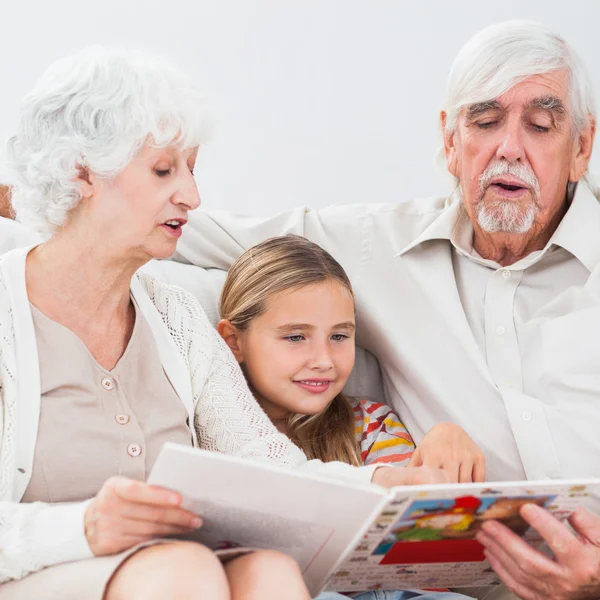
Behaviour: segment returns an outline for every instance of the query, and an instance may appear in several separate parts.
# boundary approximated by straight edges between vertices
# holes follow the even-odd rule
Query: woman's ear
[[[217,330],[219,334],[224,340],[232,352],[238,363],[244,363],[244,357],[243,344],[241,338],[241,333],[229,320],[221,319],[217,325]]]
[[[77,168],[77,182],[79,185],[81,192],[82,198],[89,198],[93,195],[94,191],[94,178],[88,168],[78,165]]]

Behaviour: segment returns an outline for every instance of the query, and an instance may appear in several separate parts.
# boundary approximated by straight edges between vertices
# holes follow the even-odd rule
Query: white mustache
[[[534,191],[536,200],[540,194],[540,186],[539,181],[531,168],[521,163],[509,163],[505,161],[499,161],[488,166],[479,178],[479,189],[481,198],[489,185],[492,179],[505,175],[509,175],[517,178]]]

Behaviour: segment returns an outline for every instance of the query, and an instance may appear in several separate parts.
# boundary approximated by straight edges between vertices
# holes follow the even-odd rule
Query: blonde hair
[[[299,236],[292,234],[269,239],[251,248],[238,258],[229,270],[220,299],[220,315],[241,331],[246,331],[254,318],[263,314],[267,309],[267,301],[276,294],[328,281],[337,281],[353,296],[351,284],[343,268],[329,253],[317,245]],[[288,437],[305,452],[309,459],[319,459],[323,461],[340,461],[355,465],[362,465],[359,448],[355,438],[353,409],[348,399],[340,392],[323,412],[314,415],[292,414],[288,420]]]

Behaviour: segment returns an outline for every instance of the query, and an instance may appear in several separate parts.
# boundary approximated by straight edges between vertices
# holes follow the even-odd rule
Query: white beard
[[[531,228],[534,222],[537,209],[533,203],[524,208],[510,201],[495,201],[489,206],[481,202],[477,209],[477,217],[479,225],[483,230],[489,233],[503,232],[513,234],[522,234],[528,232]]]

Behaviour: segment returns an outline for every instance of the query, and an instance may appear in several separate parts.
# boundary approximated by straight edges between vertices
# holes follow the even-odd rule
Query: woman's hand
[[[108,479],[86,510],[84,520],[85,534],[89,545],[94,555],[98,556],[115,554],[128,549],[139,543],[159,537],[186,533],[200,527],[201,519],[196,515],[180,507],[182,499],[178,493],[142,482],[117,476]]]
[[[580,508],[568,520],[575,534],[544,509],[533,504],[526,504],[521,510],[521,516],[544,538],[554,555],[554,560],[535,549],[502,524],[492,521],[485,523],[477,536],[477,540],[484,545],[487,558],[498,575],[511,591],[524,600],[597,600],[600,596],[600,517]]]
[[[372,477],[371,482],[386,488],[409,485],[442,484],[451,483],[449,476],[446,472],[438,468],[422,467],[381,467],[376,469]]]
[[[442,423],[433,426],[415,450],[409,463],[409,467],[423,466],[442,469],[449,474],[450,482],[457,482],[464,483],[485,481],[485,457],[480,449],[461,427],[451,423]]]

